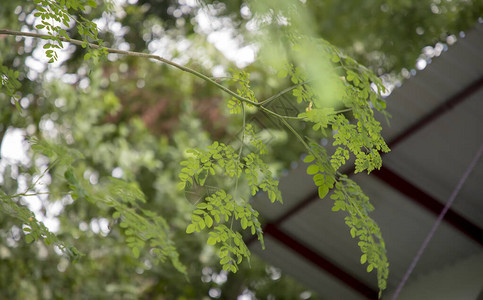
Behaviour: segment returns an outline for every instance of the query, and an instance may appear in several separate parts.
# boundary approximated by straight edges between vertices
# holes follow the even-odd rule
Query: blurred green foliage
[[[446,43],[448,35],[458,36],[461,31],[465,31],[473,27],[483,15],[483,2],[476,0],[424,0],[420,1],[408,0],[396,0],[384,1],[380,0],[356,1],[339,1],[335,0],[313,1],[300,1],[311,14],[314,24],[303,31],[322,37],[364,65],[369,67],[378,75],[394,72],[399,73],[402,68],[411,69],[415,67],[416,60],[421,54],[421,50],[427,46],[433,46],[438,42]],[[220,15],[233,18],[239,30],[257,35],[252,25],[254,14],[244,7],[252,5],[250,1],[237,0],[224,3],[225,9],[220,11]],[[280,9],[280,5],[274,5],[270,8],[275,12]],[[268,1],[253,1],[253,5],[259,2],[263,3]]]

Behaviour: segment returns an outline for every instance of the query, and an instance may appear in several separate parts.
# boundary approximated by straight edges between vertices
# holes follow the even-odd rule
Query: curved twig
[[[128,51],[111,48],[103,47],[96,44],[91,43],[87,43],[87,46],[93,49],[105,49],[109,53],[114,53],[124,55],[153,59],[172,66],[185,72],[190,73],[214,85],[238,100],[245,102],[258,107],[261,104],[240,96],[226,87],[220,84],[214,80],[207,76],[199,72],[187,67],[178,64],[174,62],[157,55],[138,52],[132,51]],[[51,36],[43,34],[33,33],[29,32],[15,31],[7,29],[0,29],[0,34],[16,36],[31,37],[45,39],[50,39]],[[55,37],[62,41],[81,46],[85,46],[86,42],[74,39],[69,39],[62,37]]]

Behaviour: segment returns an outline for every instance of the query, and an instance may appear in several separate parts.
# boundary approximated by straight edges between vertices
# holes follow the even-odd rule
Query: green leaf
[[[139,258],[140,252],[140,251],[137,247],[133,247],[135,248],[132,248],[132,252],[135,258]]]
[[[315,165],[310,165],[307,169],[307,173],[308,175],[312,175],[318,173],[319,171],[319,166],[314,164]]]
[[[340,61],[340,57],[338,55],[334,54],[331,58],[332,62],[337,63]]]
[[[200,185],[200,186],[204,186],[206,180],[208,176],[208,171],[207,169],[203,169],[199,175],[197,176],[197,180]]]
[[[30,234],[25,236],[26,243],[30,244],[31,243],[36,239]]]
[[[22,109],[20,105],[19,101],[15,100],[15,104],[18,111],[20,114],[22,111]]]
[[[364,254],[362,255],[360,260],[361,264],[364,264],[367,260],[367,254]]]
[[[303,161],[306,163],[309,163],[311,162],[316,158],[312,155],[307,155],[304,159]]]
[[[220,264],[225,265],[232,259],[228,256],[226,256],[221,259]]]
[[[177,185],[177,189],[180,191],[184,190],[186,185],[186,182],[179,182]]]
[[[210,245],[215,245],[217,241],[217,239],[215,238],[216,237],[210,236],[207,241],[207,244]]]
[[[323,185],[321,186],[319,186],[318,190],[319,198],[322,199],[326,196],[329,191],[329,188],[327,186]]]
[[[286,70],[280,70],[277,75],[279,78],[285,78],[288,74]]]
[[[210,228],[213,224],[213,220],[207,213],[204,217],[205,223],[208,228]]]
[[[371,264],[367,266],[367,272],[371,272],[373,270],[374,266],[375,265]]]
[[[97,7],[97,3],[96,2],[92,0],[88,0],[87,3],[87,5],[93,8],[96,8]]]
[[[321,186],[325,183],[324,180],[325,178],[323,174],[319,173],[313,176],[313,180],[316,186]]]
[[[186,233],[187,233],[189,234],[194,232],[196,228],[194,224],[190,224],[187,226]]]
[[[241,220],[241,225],[243,229],[246,229],[248,224],[247,219],[243,217]]]
[[[78,182],[75,176],[74,171],[70,166],[66,171],[65,170],[64,176],[68,183],[70,183],[72,185],[77,186],[78,184]]]
[[[125,222],[121,222],[120,225],[121,228],[128,228],[129,226],[130,225]]]

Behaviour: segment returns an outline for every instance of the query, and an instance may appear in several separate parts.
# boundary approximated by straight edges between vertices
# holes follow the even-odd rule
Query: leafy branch
[[[222,85],[214,78],[209,77],[195,70],[185,66],[180,65],[174,62],[157,55],[150,54],[139,52],[115,49],[101,46],[93,43],[89,43],[64,36],[56,37],[56,39],[62,42],[68,42],[72,44],[93,49],[99,49],[106,53],[111,53],[157,60],[161,62],[172,66],[178,69],[196,76],[215,86],[233,97],[235,100],[240,101],[259,108],[264,111],[277,117],[289,119],[300,119],[299,117],[285,116],[276,113],[268,109],[264,106],[290,91],[306,83],[304,82],[298,83],[298,84],[288,88],[272,96],[261,102],[257,102],[248,97],[244,97],[234,92]],[[48,39],[52,38],[52,36],[38,33],[16,31],[7,29],[0,29],[0,34]],[[233,77],[233,79],[242,82],[248,82],[240,77]],[[20,83],[17,81],[12,81],[12,85],[18,88]]]
[[[179,260],[179,255],[174,243],[170,237],[170,227],[164,219],[156,213],[142,208],[141,204],[146,202],[145,196],[137,184],[113,178],[94,187],[79,175],[75,164],[85,159],[79,151],[64,146],[51,144],[44,140],[29,138],[32,150],[49,158],[50,164],[24,192],[13,195],[7,195],[0,190],[0,211],[20,220],[23,225],[23,232],[28,233],[25,237],[27,243],[42,239],[46,245],[55,245],[74,262],[84,255],[76,248],[63,242],[41,222],[34,215],[27,207],[19,204],[17,199],[24,197],[42,195],[50,195],[50,192],[30,192],[40,179],[49,173],[58,180],[62,180],[68,187],[68,194],[75,200],[83,199],[102,208],[112,210],[112,218],[116,220],[124,232],[127,244],[131,249],[133,256],[137,258],[143,255],[142,250],[148,248],[155,263],[164,262],[168,259],[178,271],[186,275],[186,268]]]
[[[21,86],[19,79],[18,81],[19,72],[10,69],[0,64],[0,91],[4,91],[14,102],[18,111],[21,112],[21,107],[19,101],[19,97],[16,92]]]
[[[72,17],[63,8],[48,0],[36,0],[36,3],[46,5],[49,9],[39,9],[38,15],[43,21],[38,29],[48,28],[49,35],[0,29],[0,34],[40,38],[56,41],[59,45],[46,44],[47,55],[52,63],[56,58],[53,48],[60,49],[64,41],[99,52],[94,55],[112,53],[156,60],[198,77],[220,89],[230,96],[227,106],[231,114],[242,114],[243,122],[241,147],[237,151],[231,146],[215,141],[207,150],[193,149],[188,151],[189,157],[181,163],[178,186],[179,190],[188,190],[196,185],[204,188],[208,180],[218,177],[231,178],[232,182],[203,196],[201,202],[196,204],[185,232],[190,233],[207,230],[209,237],[207,241],[208,245],[220,245],[219,256],[224,270],[236,272],[243,258],[249,259],[250,253],[241,236],[233,227],[234,221],[238,221],[240,227],[251,232],[263,243],[263,235],[258,213],[249,204],[249,198],[261,190],[267,193],[271,202],[282,202],[277,180],[273,176],[262,156],[266,151],[266,146],[257,136],[251,124],[247,124],[245,106],[254,107],[278,119],[309,152],[304,162],[314,162],[307,169],[318,189],[319,197],[324,198],[333,188],[334,211],[343,210],[350,214],[345,218],[352,237],[358,237],[362,254],[361,263],[368,262],[368,273],[375,267],[378,272],[378,283],[381,290],[385,289],[388,272],[384,243],[378,227],[368,214],[373,208],[366,197],[355,183],[336,171],[349,160],[351,154],[355,156],[356,172],[371,171],[381,166],[380,152],[389,152],[388,148],[381,135],[381,126],[373,117],[373,108],[384,113],[385,104],[379,95],[385,89],[379,78],[325,41],[309,39],[309,44],[320,48],[340,74],[329,74],[342,90],[338,104],[344,107],[325,106],[318,93],[320,89],[315,89],[303,65],[286,64],[285,69],[280,71],[281,77],[289,77],[293,85],[260,102],[251,88],[248,73],[241,71],[231,77],[240,86],[235,92],[210,77],[157,55],[104,47],[102,41],[97,36],[97,27],[88,22],[80,34],[88,35],[82,41],[69,38],[63,29],[44,20],[52,18],[65,24]],[[112,180],[104,186],[105,191],[95,190],[77,177],[72,167],[67,167],[64,177],[69,184],[74,198],[84,198],[93,203],[103,203],[114,210],[113,218],[121,220],[121,227],[125,228],[126,240],[135,257],[140,256],[140,250],[147,245],[154,248],[161,261],[168,257],[179,271],[185,272],[184,266],[179,262],[176,249],[168,237],[168,226],[163,218],[141,208],[139,204],[145,201],[144,196],[136,185],[116,180]],[[333,137],[334,154],[330,155],[319,145],[308,142],[287,120],[311,123],[313,132]],[[296,116],[282,115],[268,108],[268,104],[291,92],[297,103],[308,105],[306,111]],[[59,160],[70,155],[62,150],[39,146],[45,151],[55,151]],[[309,38],[301,37],[292,39],[292,51],[301,51],[298,43]],[[239,190],[239,182],[243,179],[250,193],[243,195]],[[4,86],[15,87],[15,76],[7,76]],[[255,150],[244,154],[245,139]],[[69,166],[73,162],[63,160],[59,164]],[[93,52],[88,52],[84,59],[89,59]],[[87,37],[98,43],[88,42]]]
[[[249,99],[240,96],[226,87],[220,84],[215,80],[193,69],[181,65],[157,55],[150,54],[132,51],[128,51],[105,47],[92,43],[87,43],[84,41],[63,37],[58,37],[58,41],[68,42],[79,46],[102,50],[107,53],[111,53],[136,57],[139,57],[156,60],[174,67],[185,72],[192,74],[214,85],[238,100],[255,106],[259,106],[259,104]],[[0,34],[4,34],[8,35],[17,36],[31,37],[45,39],[51,39],[53,36],[43,34],[17,31],[6,29],[0,29]]]
[[[42,193],[26,194],[21,193],[16,195],[8,195],[0,190],[0,211],[19,220],[22,225],[22,229],[25,234],[25,240],[28,244],[38,240],[43,240],[46,245],[55,245],[70,259],[75,262],[79,260],[84,254],[80,252],[77,248],[62,241],[53,233],[40,221],[36,218],[33,212],[25,206],[19,204],[18,202],[21,197],[40,195]]]

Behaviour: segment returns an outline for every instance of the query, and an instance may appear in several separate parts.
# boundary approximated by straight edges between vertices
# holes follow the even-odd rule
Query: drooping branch
[[[140,57],[149,59],[153,59],[172,66],[183,71],[190,73],[214,85],[238,100],[255,106],[268,113],[278,118],[295,119],[300,119],[302,118],[279,115],[263,106],[266,105],[288,92],[307,82],[303,82],[290,87],[260,102],[256,102],[241,96],[222,85],[215,80],[195,70],[181,65],[157,55],[139,52],[122,50],[104,47],[91,43],[87,43],[87,47],[94,49],[105,49],[108,53],[112,53],[130,56]],[[45,39],[51,39],[49,35],[5,29],[0,29],[0,35],[7,35],[29,37]],[[66,42],[80,46],[85,46],[86,42],[74,39],[69,39],[62,37],[56,37],[61,41]]]
[[[197,71],[187,67],[178,64],[174,62],[157,55],[144,53],[140,52],[120,50],[119,49],[109,48],[103,47],[96,44],[91,43],[87,43],[87,47],[94,49],[105,49],[108,53],[112,53],[131,56],[153,59],[172,66],[185,72],[190,73],[214,85],[230,95],[235,98],[246,103],[259,107],[261,104],[240,96],[226,87],[220,84],[214,80],[207,76]],[[16,36],[31,37],[45,39],[50,39],[51,36],[43,34],[10,30],[8,29],[0,29],[0,35],[2,34]],[[56,37],[61,41],[66,42],[80,46],[85,46],[86,43],[84,41],[73,39],[69,39],[62,37]]]

